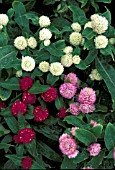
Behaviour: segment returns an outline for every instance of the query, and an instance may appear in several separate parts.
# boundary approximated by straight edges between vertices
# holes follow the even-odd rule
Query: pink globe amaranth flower
[[[55,100],[57,96],[57,92],[55,88],[54,87],[50,87],[47,91],[42,93],[41,96],[42,99],[47,102],[51,102]]]
[[[61,108],[57,115],[59,118],[66,118],[64,117],[68,116],[68,112],[66,112],[67,108],[63,107],[64,108]]]
[[[113,150],[113,158],[115,162],[115,147]]]
[[[76,115],[78,115],[80,112],[79,107],[79,103],[75,102],[73,103],[71,103],[70,106],[70,110],[71,114]]]
[[[25,128],[21,130],[20,130],[18,134],[20,142],[24,144],[31,142],[34,138],[35,136],[35,132],[30,128]]]
[[[70,83],[65,83],[61,85],[59,89],[60,93],[62,96],[63,97],[69,99],[70,99],[76,94],[77,88],[73,85]]]
[[[91,120],[90,123],[91,125],[92,123],[93,127],[99,126],[100,124],[93,120]]]
[[[28,90],[32,85],[33,83],[33,79],[31,77],[27,76],[26,76],[21,79],[20,80],[20,88],[24,91]]]
[[[79,153],[79,151],[77,150],[72,154],[68,155],[68,158],[75,158]]]
[[[95,110],[95,106],[94,105],[86,104],[82,104],[79,106],[79,110],[84,113],[90,113],[94,111]]]
[[[95,91],[91,88],[86,87],[84,88],[80,91],[80,92],[78,96],[78,100],[80,103],[89,104],[94,104],[96,100],[96,96]]]
[[[25,105],[26,104],[20,101],[17,101],[12,105],[11,110],[14,116],[18,117],[18,113],[21,112],[23,114],[27,113],[26,112],[27,106]]]
[[[70,83],[74,85],[76,85],[76,84],[78,80],[78,76],[77,78],[76,74],[72,73],[68,73],[70,74],[65,75],[64,80],[65,83],[68,79]]]
[[[81,169],[88,170],[90,169],[91,170],[95,169],[94,168],[87,166],[89,167],[84,167]]]
[[[75,131],[80,128],[78,127],[72,127],[70,132],[72,132],[70,133],[74,136],[76,136],[76,135]]]
[[[41,106],[38,106],[34,108],[34,113],[33,111],[34,116],[34,120],[37,122],[43,122],[46,118],[47,120],[47,118],[49,114],[49,112],[47,108],[44,110],[43,110]]]
[[[101,149],[101,145],[98,143],[94,143],[90,145],[88,149],[88,150],[90,154],[90,156],[96,156],[100,153]]]
[[[6,108],[6,104],[4,102],[0,102],[0,113],[2,108]]]
[[[22,163],[21,163],[23,168],[27,170],[32,166],[32,159],[28,156],[22,159]]]
[[[27,91],[25,91],[22,95],[22,101],[26,104],[32,104],[30,105],[35,104],[36,100],[36,95],[34,94],[32,94]]]

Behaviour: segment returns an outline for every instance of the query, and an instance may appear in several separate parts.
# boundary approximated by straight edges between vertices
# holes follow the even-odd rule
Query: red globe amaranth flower
[[[12,106],[11,108],[13,115],[18,117],[18,113],[21,112],[23,114],[27,113],[26,112],[27,107],[24,103],[20,101],[16,101]]]
[[[0,111],[1,113],[1,109],[6,107],[6,104],[4,102],[0,102]]]
[[[20,88],[24,91],[28,90],[31,86],[32,86],[33,82],[32,78],[28,76],[26,76],[21,79],[20,80]]]
[[[63,108],[65,107],[61,108],[57,115],[59,118],[66,118],[64,117],[68,116],[68,112],[66,112],[67,108]]]
[[[35,135],[35,132],[30,128],[25,128],[21,130],[20,130],[18,134],[19,138],[21,143],[25,144],[30,142],[34,139]]]
[[[27,170],[32,166],[32,159],[28,156],[22,159],[22,167]]]
[[[55,100],[57,96],[57,92],[55,88],[54,87],[50,87],[47,91],[42,93],[41,96],[42,99],[47,102],[51,102]]]
[[[36,100],[36,95],[34,94],[32,94],[27,91],[25,91],[22,95],[22,101],[26,104],[35,104]]]
[[[34,113],[33,111],[34,115],[34,120],[37,122],[43,122],[46,118],[47,120],[47,118],[49,114],[47,107],[45,110],[44,109],[43,111],[41,106],[38,106],[34,108]]]
[[[19,135],[14,135],[13,137],[14,143],[19,144],[20,144],[20,140]]]

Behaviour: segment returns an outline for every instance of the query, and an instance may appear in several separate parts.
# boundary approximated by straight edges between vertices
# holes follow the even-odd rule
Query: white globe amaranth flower
[[[5,14],[0,14],[0,25],[6,26],[8,23],[9,19],[7,15]]]
[[[91,74],[89,76],[91,80],[95,80],[99,81],[103,79],[102,78],[100,74],[98,73],[97,69],[93,69],[91,72]]]
[[[108,20],[104,17],[98,15],[96,18],[94,17],[96,19],[91,19],[92,21],[92,27],[93,31],[99,34],[101,34],[105,32],[108,28]]]
[[[98,14],[94,14],[93,15],[92,14],[90,18],[92,19],[90,20],[95,20],[99,15]]]
[[[109,41],[110,44],[114,45],[115,43],[115,38],[110,38]]]
[[[40,27],[43,27],[41,28],[49,26],[51,23],[50,19],[48,18],[50,17],[45,16],[41,16],[39,19],[39,23]]]
[[[82,36],[81,33],[73,32],[70,34],[69,40],[70,38],[70,43],[75,46],[77,45],[81,45],[80,44],[82,40]]]
[[[80,32],[81,30],[81,25],[77,22],[75,23],[74,23],[71,25],[72,29],[76,32]]]
[[[72,54],[65,54],[65,55],[61,57],[61,64],[66,67],[70,67],[73,63],[72,56]]]
[[[27,46],[27,42],[25,38],[26,37],[21,36],[17,37],[14,41],[14,45],[17,49],[22,50],[24,50]]]
[[[73,63],[75,64],[79,64],[81,60],[80,56],[78,55],[74,55],[73,58]]]
[[[63,50],[64,53],[68,54],[73,52],[73,47],[69,46],[66,46]]]
[[[92,28],[92,22],[91,21],[87,22],[84,26],[84,28],[85,30],[88,26],[88,28]]]
[[[50,66],[49,71],[50,71],[52,75],[57,76],[59,76],[63,73],[64,69],[63,65],[62,64],[58,62],[53,62],[55,63],[51,63]]]
[[[27,46],[33,49],[35,49],[37,46],[37,42],[35,38],[33,37],[29,37],[31,38],[27,39]]]
[[[107,37],[103,35],[100,35],[96,37],[95,38],[94,40],[96,49],[100,49],[105,48],[108,44],[108,38]]]
[[[44,46],[49,46],[51,42],[50,40],[45,40],[44,42]]]
[[[22,75],[22,70],[18,70],[16,73],[16,77],[21,77]]]
[[[39,68],[42,72],[48,72],[49,70],[49,63],[45,61],[42,61],[39,65],[38,69]]]
[[[0,30],[4,29],[3,28],[2,24],[1,26],[0,24]]]
[[[49,29],[45,28],[44,27],[41,31],[40,29],[39,35],[39,39],[42,40],[47,40],[51,39],[52,35],[51,31]]]
[[[22,69],[28,72],[32,71],[35,67],[35,61],[32,57],[28,56],[24,56],[26,57],[22,56],[22,60],[21,65]]]

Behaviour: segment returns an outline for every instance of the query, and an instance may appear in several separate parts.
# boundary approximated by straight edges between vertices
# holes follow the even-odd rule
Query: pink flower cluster
[[[64,134],[61,136],[60,135],[59,142],[59,147],[62,153],[68,156],[68,158],[75,158],[79,153],[80,152],[76,149],[77,147],[76,141],[67,134],[66,133]]]
[[[76,115],[78,115],[80,113],[79,104],[78,102],[73,102],[75,103],[71,103],[70,106],[70,110],[71,114]]]
[[[88,149],[88,150],[90,154],[90,156],[96,156],[100,153],[101,149],[101,145],[98,143],[94,143],[90,145]]]
[[[93,127],[99,126],[100,124],[93,120],[91,120],[90,123],[91,125],[92,123]]]

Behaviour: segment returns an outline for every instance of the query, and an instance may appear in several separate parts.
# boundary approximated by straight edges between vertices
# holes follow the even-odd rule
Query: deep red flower
[[[38,106],[34,108],[34,113],[33,111],[34,115],[34,120],[37,122],[43,122],[46,118],[47,120],[47,118],[49,114],[47,107],[45,110],[44,109],[43,111],[41,106]]]
[[[28,156],[22,159],[22,167],[27,170],[32,166],[32,159]]]
[[[20,144],[20,142],[19,135],[14,135],[13,137],[14,143],[19,144]]]
[[[22,95],[22,101],[26,104],[34,104],[36,101],[36,95],[34,94],[32,94],[27,91],[25,91]]]
[[[21,143],[25,144],[30,142],[34,139],[35,135],[35,132],[30,128],[25,128],[21,130],[20,130],[18,134],[19,138]]]
[[[20,80],[20,87],[23,91],[27,90],[32,86],[33,82],[32,78],[28,76],[26,76],[21,79]]]
[[[0,102],[0,112],[1,110],[1,109],[6,107],[6,104],[4,102]]]
[[[14,116],[18,116],[18,113],[21,112],[23,114],[27,113],[26,112],[27,107],[24,103],[20,101],[16,101],[12,106],[11,109]]]
[[[64,108],[61,108],[57,115],[59,118],[66,118],[64,117],[68,116],[68,112],[66,112],[67,108],[63,107]]]
[[[51,102],[55,100],[57,96],[57,92],[55,88],[54,87],[50,87],[47,91],[42,93],[41,96],[43,100],[47,102]]]

